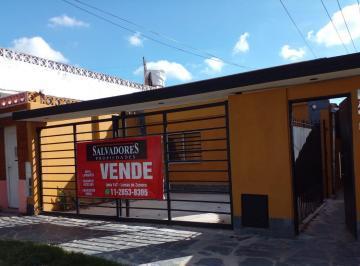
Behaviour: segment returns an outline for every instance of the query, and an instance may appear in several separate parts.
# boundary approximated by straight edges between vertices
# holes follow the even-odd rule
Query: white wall
[[[0,56],[0,88],[9,90],[26,91],[37,91],[41,90],[45,94],[60,97],[70,98],[80,100],[87,100],[107,97],[131,93],[139,91],[138,89],[95,79],[74,74],[59,70],[53,70],[49,68],[7,58]]]
[[[293,131],[293,136],[294,154],[295,162],[301,150],[306,141],[306,140],[310,133],[312,129],[310,128],[295,126],[292,127]]]

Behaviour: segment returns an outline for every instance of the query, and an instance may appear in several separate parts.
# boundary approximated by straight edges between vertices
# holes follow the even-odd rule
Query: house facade
[[[11,119],[31,126],[33,203],[36,212],[64,215],[111,217],[119,220],[160,222],[189,224],[224,225],[237,230],[255,230],[270,234],[291,236],[299,233],[304,219],[310,214],[329,196],[337,193],[336,187],[343,187],[345,220],[349,231],[357,237],[360,218],[360,141],[358,103],[358,91],[360,84],[360,53],[343,56],[316,60],[265,69],[149,91],[46,108],[15,112]],[[161,202],[77,198],[76,183],[76,162],[75,143],[83,141],[138,136],[161,135],[164,141],[165,189],[165,199]],[[337,114],[332,116],[334,110],[330,104],[318,113],[319,123],[313,123],[308,108],[309,104],[339,97],[346,98],[338,107]],[[302,142],[298,140],[296,130],[305,131]],[[341,125],[335,127],[332,117]],[[294,120],[301,120],[304,124],[296,124]],[[293,145],[297,143],[302,143],[300,148]],[[315,176],[311,180],[306,176]]]

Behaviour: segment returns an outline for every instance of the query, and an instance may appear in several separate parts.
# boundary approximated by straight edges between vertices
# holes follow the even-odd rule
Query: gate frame
[[[76,143],[77,143],[76,131],[77,125],[92,124],[103,122],[112,122],[112,138],[119,137],[118,131],[119,129],[119,120],[121,120],[122,126],[122,137],[126,137],[126,128],[125,124],[126,118],[132,118],[142,116],[138,114],[126,115],[126,111],[122,111],[120,116],[116,115],[109,118],[86,121],[73,122],[40,127],[36,127],[36,136],[37,142],[35,143],[37,152],[36,159],[38,167],[37,173],[38,175],[39,214],[51,216],[60,216],[72,218],[83,218],[93,220],[103,219],[104,220],[124,222],[133,222],[174,225],[229,229],[233,230],[234,226],[233,204],[231,166],[231,160],[229,122],[229,109],[228,100],[204,104],[195,104],[190,106],[173,108],[159,111],[151,111],[142,115],[148,116],[155,115],[162,115],[162,122],[163,132],[155,135],[162,135],[165,139],[167,135],[167,114],[186,111],[202,109],[221,106],[224,108],[224,114],[226,146],[227,170],[228,182],[229,207],[230,223],[228,224],[203,222],[181,221],[171,219],[171,207],[169,173],[168,167],[169,165],[167,153],[167,141],[163,141],[165,154],[164,159],[164,164],[165,174],[164,179],[167,189],[167,207],[162,210],[169,212],[166,220],[143,218],[138,218],[128,217],[128,206],[126,202],[126,217],[121,216],[122,208],[122,199],[114,199],[116,202],[116,216],[101,215],[81,214],[80,211],[79,199],[77,193]],[[76,203],[76,213],[65,213],[57,211],[43,211],[43,188],[42,171],[41,130],[60,127],[73,126],[73,132],[68,134],[73,134],[74,151],[75,169],[74,173],[75,179]],[[205,130],[211,130],[216,128],[210,127]],[[151,210],[155,208],[145,208]],[[197,120],[206,120],[207,118]],[[51,135],[56,137],[57,135]]]
[[[358,227],[357,222],[356,198],[355,179],[354,151],[353,146],[353,115],[352,92],[342,93],[322,96],[314,97],[308,97],[290,100],[288,100],[288,124],[289,122],[288,128],[290,132],[290,141],[291,171],[292,190],[293,198],[293,207],[294,231],[296,236],[298,236],[300,232],[299,231],[299,224],[298,209],[296,195],[295,165],[294,150],[293,132],[291,129],[292,118],[293,112],[293,104],[296,103],[306,102],[320,100],[324,100],[328,99],[329,100],[333,98],[340,98],[345,97],[349,99],[350,109],[351,110],[350,115],[351,137],[351,158],[352,174],[351,178],[354,185],[353,190],[354,197],[353,197],[355,212],[356,227]],[[358,238],[358,233],[353,237]]]

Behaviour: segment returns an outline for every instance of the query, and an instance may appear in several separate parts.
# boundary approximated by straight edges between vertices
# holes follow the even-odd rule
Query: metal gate
[[[337,114],[338,132],[341,138],[342,142],[342,157],[341,159],[344,195],[345,219],[346,227],[356,240],[358,237],[356,206],[356,197],[355,186],[354,167],[353,152],[352,133],[352,129],[351,98],[349,97],[343,101]]]
[[[294,119],[291,124],[294,162],[293,163],[293,170],[295,190],[295,196],[297,207],[297,211],[298,223],[301,225],[305,219],[317,209],[323,202],[323,168],[322,161],[321,138],[321,133],[320,124],[317,122],[294,121]]]
[[[39,204],[41,213],[92,218],[108,218],[127,221],[154,222],[173,224],[197,225],[232,228],[232,212],[231,175],[228,112],[227,101],[209,104],[186,107],[149,112],[122,112],[116,115],[71,123],[51,125],[38,129],[39,197]],[[77,197],[76,163],[76,143],[84,141],[125,137],[146,136],[150,135],[162,135],[164,145],[164,175],[165,193],[164,200],[137,200]]]

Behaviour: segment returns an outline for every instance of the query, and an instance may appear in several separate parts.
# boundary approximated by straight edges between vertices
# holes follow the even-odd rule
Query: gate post
[[[39,128],[36,128],[36,133],[37,145],[36,149],[37,153],[37,164],[38,168],[37,170],[38,176],[37,180],[38,184],[37,183],[38,194],[37,192],[39,199],[38,198],[39,203],[39,207],[38,208],[40,212],[43,211],[43,195],[42,168],[41,146],[41,128],[37,127]],[[33,192],[34,195],[33,196],[36,194],[34,193]]]
[[[226,135],[227,155],[227,161],[228,175],[229,189],[230,205],[231,221],[231,225],[232,229],[234,227],[233,218],[233,197],[232,184],[231,165],[231,159],[230,142],[229,123],[229,116],[228,103],[227,100],[224,104],[225,111],[226,131]]]
[[[126,112],[124,111],[122,111],[121,114],[122,131],[122,136],[123,138],[126,137]],[[125,199],[125,203],[126,217],[129,217],[130,215],[130,203],[128,199]]]
[[[294,124],[293,117],[293,111],[292,102],[288,100],[288,119],[290,143],[289,142],[290,148],[290,156],[292,164],[291,165],[291,171],[293,199],[293,215],[294,231],[295,235],[299,235],[299,212],[297,195],[297,191],[298,189],[296,184],[295,171],[295,166],[294,145],[294,135],[293,128]]]
[[[79,215],[79,203],[78,192],[77,175],[77,164],[76,166],[77,157],[76,146],[77,138],[76,134],[77,134],[76,124],[73,124],[73,134],[74,152],[75,169],[74,173],[75,177],[75,190],[76,196],[75,194],[76,202],[76,214]]]
[[[117,115],[113,115],[112,118],[112,137],[115,138],[119,137],[119,131],[118,133],[119,127],[119,117]],[[119,218],[122,216],[122,204],[121,200],[117,199],[115,200],[116,206],[116,217]]]
[[[163,113],[163,139],[164,155],[165,175],[166,188],[167,198],[167,205],[168,219],[168,223],[171,223],[172,218],[171,215],[171,209],[170,190],[169,174],[168,165],[168,146],[167,129],[168,123],[167,118],[167,114],[165,110]]]

